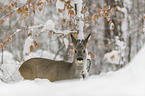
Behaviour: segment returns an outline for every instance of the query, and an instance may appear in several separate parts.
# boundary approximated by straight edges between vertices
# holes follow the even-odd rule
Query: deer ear
[[[83,40],[84,47],[85,45],[87,48],[88,43],[91,38],[91,32],[85,39],[86,40]]]
[[[71,34],[71,38],[73,45],[76,45],[77,44],[77,40],[76,39],[71,33],[70,36]]]

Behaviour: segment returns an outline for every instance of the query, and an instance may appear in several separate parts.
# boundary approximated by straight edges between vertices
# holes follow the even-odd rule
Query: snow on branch
[[[57,0],[56,4],[56,8],[59,10],[60,9],[64,9],[64,2],[60,1],[62,0]]]
[[[51,20],[49,19],[44,25],[43,30],[42,28],[41,32],[48,30],[49,31],[53,30],[51,31],[55,31],[55,23]]]
[[[29,36],[25,41],[23,53],[23,57],[24,57],[29,54],[30,52],[30,48],[32,47],[30,47],[33,43],[34,40],[33,40],[31,36]],[[26,58],[24,58],[24,59],[25,59]]]
[[[55,27],[55,23],[51,20],[49,19],[44,25],[43,30],[42,28],[41,32],[49,31],[53,32],[57,34],[65,34],[66,35],[72,33],[76,33],[77,31],[63,30],[57,30]]]
[[[75,2],[77,5],[77,17],[81,17],[83,15],[81,13],[82,9],[82,5],[83,1],[81,0],[75,0]]]
[[[121,41],[120,41],[118,37],[116,37],[116,45],[117,45],[116,49],[111,51],[112,52],[109,52],[104,55],[104,59],[108,62],[112,64],[123,64],[122,56],[123,58],[125,55],[125,49],[126,47],[125,42]]]

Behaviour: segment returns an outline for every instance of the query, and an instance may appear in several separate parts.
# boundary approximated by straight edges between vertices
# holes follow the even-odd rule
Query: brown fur
[[[67,79],[71,79],[80,78],[75,76],[74,77],[75,71],[75,67],[73,63],[71,63],[63,61],[57,61],[41,58],[33,58],[31,59],[30,59],[23,63],[23,64],[19,69],[21,76],[25,78],[23,79],[27,79],[34,80],[36,78],[37,78],[46,79],[44,78],[51,80],[49,81],[54,81]]]

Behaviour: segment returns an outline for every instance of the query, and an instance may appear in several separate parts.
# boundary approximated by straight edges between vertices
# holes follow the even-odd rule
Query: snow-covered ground
[[[120,70],[115,72],[111,72],[97,76],[90,76],[88,79],[84,80],[74,80],[53,82],[53,83],[47,80],[45,80],[37,79],[32,81],[26,80],[21,81],[17,83],[8,84],[1,82],[0,83],[0,96],[145,96],[145,45],[130,63],[124,68]]]

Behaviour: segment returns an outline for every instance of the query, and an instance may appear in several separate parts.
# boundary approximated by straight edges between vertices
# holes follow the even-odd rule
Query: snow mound
[[[28,80],[21,81],[17,83],[11,84],[7,84],[0,82],[0,96],[145,96],[145,50],[145,45],[139,52],[135,58],[124,68],[120,70],[115,72],[111,72],[97,76],[91,76],[87,79],[83,80],[67,80],[63,81],[51,82],[49,80],[43,79],[36,79],[32,81]]]

